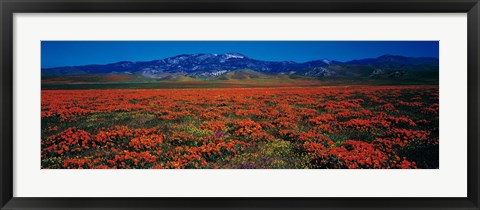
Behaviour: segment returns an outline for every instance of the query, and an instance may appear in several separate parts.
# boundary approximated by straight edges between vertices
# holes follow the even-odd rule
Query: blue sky
[[[303,62],[320,59],[329,59],[341,61],[377,57],[386,54],[420,57],[439,57],[439,45],[437,41],[42,41],[41,45],[41,68],[95,64],[105,64],[123,61],[147,61],[166,58],[182,54],[207,53],[230,53],[235,52],[243,54],[251,58],[269,61],[290,61]]]

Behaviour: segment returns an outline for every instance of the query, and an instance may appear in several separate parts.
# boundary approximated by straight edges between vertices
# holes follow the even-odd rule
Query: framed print
[[[209,1],[41,1],[2,1],[1,143],[1,209],[67,209],[74,208],[97,209],[211,209],[275,209],[387,208],[406,209],[478,209],[478,80],[478,1],[342,1]]]

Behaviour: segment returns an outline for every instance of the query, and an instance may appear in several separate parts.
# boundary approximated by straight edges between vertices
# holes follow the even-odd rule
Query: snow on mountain
[[[240,54],[227,54],[229,53],[225,54],[226,59],[237,58],[241,59],[246,57]]]

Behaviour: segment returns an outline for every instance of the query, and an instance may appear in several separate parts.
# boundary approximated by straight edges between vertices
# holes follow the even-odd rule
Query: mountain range
[[[58,77],[85,76],[115,75],[149,79],[154,81],[184,78],[199,80],[226,79],[231,78],[237,71],[241,71],[243,76],[237,79],[257,77],[267,77],[271,75],[286,75],[294,77],[301,77],[321,79],[354,78],[364,78],[383,79],[387,78],[427,80],[433,80],[438,81],[439,65],[439,59],[430,57],[410,57],[395,55],[385,55],[375,58],[368,58],[343,62],[334,60],[322,59],[305,62],[283,61],[266,61],[253,59],[239,53],[227,53],[225,54],[186,54],[157,60],[137,62],[125,61],[109,64],[97,65],[70,66],[50,68],[42,68],[42,79],[49,79]]]

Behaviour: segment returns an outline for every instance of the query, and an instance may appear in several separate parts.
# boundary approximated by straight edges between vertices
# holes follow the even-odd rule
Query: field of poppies
[[[439,86],[374,86],[360,85],[356,86],[250,88],[228,88],[97,90],[42,90],[41,111],[41,165],[43,169],[181,169],[211,168],[226,169],[230,168],[247,169],[303,169],[307,168],[318,169],[392,169],[439,168]]]

